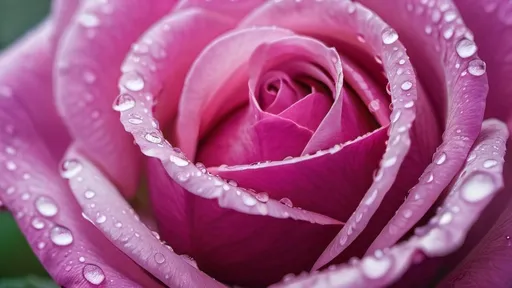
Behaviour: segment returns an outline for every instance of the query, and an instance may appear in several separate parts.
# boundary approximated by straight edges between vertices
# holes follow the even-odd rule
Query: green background
[[[38,287],[45,288],[57,286],[50,281],[44,269],[32,252],[9,213],[5,212],[0,212],[0,288],[5,288]],[[0,0],[0,50],[6,47],[43,19],[49,13],[51,0]]]

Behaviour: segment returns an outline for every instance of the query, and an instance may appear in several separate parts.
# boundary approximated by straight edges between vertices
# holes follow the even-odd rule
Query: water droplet
[[[391,95],[391,85],[389,81],[386,85],[386,91],[388,95]],[[374,100],[371,102],[375,101],[377,100]]]
[[[128,122],[135,125],[141,124],[143,121],[143,117],[137,114],[135,114],[133,113],[128,116],[132,117],[128,119]]]
[[[27,200],[30,198],[30,194],[28,193],[24,193],[21,195],[21,199],[26,201]]]
[[[370,205],[374,202],[377,197],[378,193],[378,191],[379,190],[375,189],[369,194],[368,198],[366,198],[365,203],[366,205]]]
[[[8,146],[5,148],[5,152],[10,155],[14,155],[16,154],[16,150],[12,147]]]
[[[452,221],[453,217],[453,214],[451,212],[447,211],[442,214],[439,219],[439,223],[440,225],[444,225],[448,224]]]
[[[426,178],[426,183],[430,183],[434,180],[434,176],[432,172],[429,172],[428,176]]]
[[[392,44],[398,40],[398,35],[396,31],[394,29],[390,28],[387,28],[383,31],[382,36],[382,40],[384,44]]]
[[[368,278],[373,279],[377,279],[385,276],[391,267],[391,260],[386,257],[379,258],[371,257],[365,257],[361,263],[361,267],[363,272]]]
[[[62,226],[55,226],[51,229],[50,234],[50,238],[52,242],[56,245],[61,246],[65,246],[70,245],[73,241],[73,236],[70,230]]]
[[[180,167],[184,167],[188,165],[190,163],[185,159],[181,158],[177,156],[171,155],[170,157],[170,161],[175,165]]]
[[[151,231],[152,235],[157,239],[160,240],[160,234],[159,236],[158,232],[154,231]]]
[[[120,228],[124,225],[120,222],[116,222],[115,225],[116,228]]]
[[[81,163],[78,160],[74,159],[70,159],[63,161],[61,167],[61,176],[64,178],[69,179],[79,174],[81,171],[83,167]]]
[[[94,191],[90,190],[86,190],[84,193],[84,197],[87,199],[91,199],[95,197],[96,193]]]
[[[461,197],[467,201],[473,203],[478,202],[486,198],[492,194],[495,189],[495,185],[492,177],[486,173],[480,172],[475,172],[466,178],[461,185]]]
[[[437,165],[441,165],[442,164],[446,161],[447,157],[446,153],[443,152],[442,151],[436,159],[435,162]]]
[[[83,263],[84,261],[85,263],[85,259],[82,255],[80,258],[79,256],[79,262]]]
[[[155,132],[151,132],[146,134],[145,134],[144,138],[149,142],[156,144],[160,144],[162,141],[162,137],[158,134],[160,133]]]
[[[54,201],[50,198],[43,196],[41,196],[37,198],[35,202],[35,206],[38,212],[42,215],[46,217],[51,217],[55,216],[58,212],[58,208]]]
[[[293,207],[293,205],[292,201],[288,198],[285,197],[285,198],[280,199],[279,201],[280,203],[289,207]]]
[[[412,82],[407,80],[408,81],[404,81],[401,85],[402,86],[400,86],[403,91],[407,91],[411,89],[413,85],[413,83]]]
[[[475,59],[471,61],[470,61],[468,65],[468,73],[474,76],[480,76],[486,73],[486,63],[483,61],[479,59]]]
[[[361,34],[357,34],[356,37],[357,40],[362,43],[365,43],[366,41],[364,37],[365,36]]]
[[[401,110],[395,110],[392,116],[391,121],[392,123],[396,123],[399,120],[402,113]]]
[[[451,22],[455,20],[457,17],[457,13],[454,11],[450,10],[450,11],[445,12],[444,16],[444,20],[447,22]]]
[[[179,172],[178,171],[177,176],[178,181],[183,182],[185,182],[189,180],[190,178],[190,174],[186,172]]]
[[[99,19],[96,15],[89,13],[81,13],[83,14],[79,14],[77,19],[78,23],[79,23],[85,27],[89,28],[98,26],[100,24],[100,20]]]
[[[105,279],[105,275],[103,271],[99,266],[92,264],[88,264],[84,266],[82,273],[84,278],[90,283],[94,285],[98,285],[102,283]]]
[[[6,169],[10,171],[15,171],[17,169],[17,165],[12,161],[7,161],[6,164]]]
[[[499,162],[493,159],[488,159],[483,162],[483,167],[486,168],[491,168],[495,167],[498,163]]]
[[[118,95],[114,101],[112,108],[116,111],[122,112],[134,108],[136,103],[134,99],[131,95],[124,93],[119,95]]]
[[[458,55],[462,58],[467,58],[472,56],[476,53],[477,49],[477,47],[475,43],[471,40],[464,38],[459,41],[456,46],[456,51]]]
[[[264,192],[262,192],[257,194],[256,195],[256,199],[261,202],[265,203],[269,201],[269,197],[268,193]]]
[[[411,217],[413,213],[412,210],[407,209],[403,211],[403,217],[408,219],[409,218]]]
[[[120,81],[127,89],[135,92],[140,91],[144,88],[145,84],[143,79],[138,73],[134,72],[128,72],[130,73],[126,73],[122,76]]]
[[[165,262],[165,258],[163,254],[160,253],[156,253],[154,256],[155,262],[159,264],[161,264]]]
[[[46,243],[44,242],[40,242],[37,244],[37,248],[40,250],[44,249],[46,247]]]
[[[406,103],[404,105],[405,108],[412,108],[414,105],[414,101],[410,100],[412,101],[409,101]]]
[[[395,165],[396,161],[397,161],[397,157],[395,156],[393,156],[383,161],[382,167],[390,167],[394,165]]]
[[[245,205],[249,206],[253,206],[257,204],[257,199],[251,195],[247,193],[243,193],[245,194],[242,194],[242,200]]]
[[[31,222],[32,227],[35,229],[40,230],[44,228],[45,227],[45,223],[44,222],[41,218],[37,217],[34,217]]]
[[[96,79],[96,74],[95,76],[92,72],[88,71],[85,71],[83,75],[83,78],[86,83],[90,84],[94,83]]]
[[[432,26],[428,25],[425,27],[425,33],[428,35],[430,35],[432,32],[433,31]]]
[[[105,223],[105,222],[107,219],[108,218],[104,215],[99,215],[96,219],[96,223],[100,224]]]

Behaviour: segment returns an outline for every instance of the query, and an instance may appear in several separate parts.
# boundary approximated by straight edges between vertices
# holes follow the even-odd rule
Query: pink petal
[[[224,16],[229,17],[236,21],[238,21],[251,11],[265,2],[265,0],[254,0],[232,1],[216,1],[194,0],[182,0],[175,6],[175,11],[181,11],[186,9],[195,8],[200,8],[209,11],[217,13]]]
[[[316,92],[309,95],[290,106],[280,113],[279,116],[283,118],[288,119],[299,125],[309,129],[309,130],[314,131],[316,130],[325,116],[328,112],[332,104],[332,102],[326,96],[321,93]]]
[[[425,170],[418,184],[413,187],[404,203],[374,242],[369,252],[387,247],[395,243],[421,219],[452,180],[454,175],[460,168],[466,158],[475,138],[478,134],[480,124],[483,118],[487,88],[487,80],[484,74],[475,74],[473,70],[467,70],[475,61],[480,61],[475,54],[476,48],[473,42],[461,36],[468,30],[463,24],[453,24],[456,34],[453,38],[441,37],[432,38],[423,32],[425,25],[432,25],[434,14],[439,13],[439,6],[428,7],[419,3],[415,7],[422,7],[425,12],[410,24],[404,24],[410,16],[410,5],[399,5],[390,11],[388,7],[377,1],[365,1],[382,17],[390,22],[405,37],[401,38],[411,54],[411,58],[417,69],[419,78],[425,85],[430,101],[447,101],[436,97],[449,97],[447,109],[446,127],[443,136],[443,142],[437,149],[432,162]],[[415,49],[413,44],[418,42],[417,34],[424,41],[430,41],[443,48],[441,52],[433,53],[431,49]],[[440,67],[435,67],[434,71],[438,71],[446,80],[439,84],[432,75],[433,71],[425,71],[428,66],[423,65],[424,59],[439,59],[439,62],[433,60],[428,63],[440,63]],[[454,6],[438,4],[446,11],[442,21],[451,26],[452,17],[458,17]],[[442,94],[432,94],[433,85],[438,87],[443,84],[449,92],[449,96]],[[433,33],[440,34],[444,32],[434,24]],[[408,33],[414,30],[418,32],[413,36]],[[399,23],[399,18],[405,21]],[[462,46],[467,48],[463,51]]]
[[[164,283],[170,287],[225,287],[225,286],[206,275],[188,263],[182,258],[160,242],[159,237],[145,226],[117,190],[94,165],[75,151],[69,151],[63,163],[69,167],[62,172],[69,180],[69,184],[74,195],[84,213],[104,235],[108,239],[119,249],[126,254],[134,261]]]
[[[59,36],[54,29],[52,22],[46,21],[19,41],[3,52],[0,58],[0,98],[15,98],[28,112],[39,134],[46,143],[55,159],[60,159],[70,141],[69,136],[54,106],[53,100],[52,71],[55,49],[53,40]]]
[[[87,221],[80,214],[80,208],[57,173],[58,165],[37,133],[36,127],[31,124],[31,120],[14,98],[0,100],[0,122],[2,126],[0,130],[0,170],[0,200],[13,214],[21,230],[25,235],[35,254],[58,285],[65,287],[92,287],[100,284],[105,287],[159,287],[161,286],[116,248]]]
[[[496,117],[504,121],[509,121],[511,111],[512,101],[509,95],[512,95],[512,85],[510,85],[510,78],[512,58],[510,51],[512,51],[512,29],[510,16],[510,12],[512,8],[512,2],[504,0],[482,1],[469,0],[471,1],[459,0],[454,0],[457,6],[465,23],[474,34],[479,51],[479,55],[486,63],[478,62],[473,62],[472,68],[476,71],[485,70],[486,68],[489,81],[489,95],[486,108],[486,117]]]
[[[108,2],[104,1],[88,1],[84,2],[60,43],[55,76],[57,106],[80,150],[108,174],[127,196],[133,195],[138,181],[139,164],[139,154],[129,137],[118,123],[117,115],[111,108],[111,104],[117,93],[116,82],[120,75],[119,67],[131,45],[150,25],[168,12],[172,8],[174,1],[161,0],[148,2],[140,1],[113,0]]]
[[[316,274],[288,278],[272,287],[349,287],[353,288],[362,287],[384,287],[396,282],[408,269],[411,265],[422,261],[426,257],[438,257],[450,254],[462,245],[468,231],[497,191],[503,187],[502,171],[503,159],[508,132],[504,124],[496,120],[487,120],[482,127],[482,132],[476,142],[473,152],[476,158],[466,164],[463,171],[459,174],[443,204],[439,209],[436,216],[425,226],[418,229],[415,235],[404,242],[386,250],[377,250],[374,255],[369,255],[359,260],[355,259],[350,263],[341,265]],[[492,158],[499,163],[492,169],[485,168],[484,162]]]
[[[391,84],[391,95],[394,105],[394,110],[391,116],[390,136],[396,141],[389,141],[388,148],[384,154],[379,173],[385,175],[381,181],[375,181],[369,189],[362,202],[348,221],[351,225],[346,225],[321,256],[313,268],[318,268],[329,262],[349,245],[359,235],[379,206],[386,193],[393,183],[403,160],[410,146],[409,130],[415,117],[414,103],[416,99],[416,88],[413,69],[407,59],[400,59],[404,55],[404,50],[399,41],[396,33],[371,12],[357,4],[349,1],[337,2],[325,1],[321,2],[292,1],[270,2],[246,18],[242,23],[242,27],[258,25],[274,25],[291,28],[295,31],[306,34],[318,35],[319,31],[325,36],[339,35],[341,39],[359,47],[372,55],[376,54],[382,59],[384,68]],[[358,27],[360,33],[355,33],[353,27]],[[405,72],[396,74],[398,68]],[[398,66],[398,60],[405,64]]]

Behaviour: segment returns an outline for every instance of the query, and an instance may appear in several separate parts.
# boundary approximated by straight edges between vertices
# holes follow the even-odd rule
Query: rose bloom
[[[509,161],[504,161],[512,94],[512,2],[505,0],[360,0],[182,0],[55,0],[51,14],[42,24],[0,55],[0,69],[0,199],[4,208],[11,212],[38,258],[56,282],[63,287],[277,287],[506,287],[512,286],[511,212],[506,186]]]

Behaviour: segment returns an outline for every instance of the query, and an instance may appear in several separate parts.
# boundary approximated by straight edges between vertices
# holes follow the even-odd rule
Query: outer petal
[[[88,222],[80,214],[81,210],[57,173],[57,163],[47,149],[37,133],[28,116],[14,98],[0,100],[0,160],[1,164],[0,179],[0,199],[13,214],[21,230],[25,234],[30,245],[49,273],[59,285],[66,287],[94,287],[100,284],[106,287],[160,287],[157,283],[127,257],[113,246]]]
[[[425,170],[418,183],[412,190],[404,203],[393,218],[375,241],[369,252],[375,249],[388,247],[397,241],[421,219],[451,181],[465,160],[476,136],[483,117],[487,87],[487,80],[485,76],[482,61],[477,58],[475,43],[462,36],[467,30],[461,22],[455,7],[448,2],[441,1],[435,5],[429,5],[420,3],[410,4],[402,3],[396,6],[392,11],[380,1],[363,1],[367,4],[401,33],[402,40],[411,54],[411,60],[417,69],[419,78],[423,83],[431,100],[438,103],[448,103],[446,111],[446,126],[443,136],[443,142],[438,148],[432,162]],[[415,45],[419,41],[417,36],[426,43],[430,42],[436,44],[440,53],[435,53],[430,49],[424,49]],[[439,94],[431,90],[441,86],[437,79],[432,76],[434,70],[445,80],[441,82],[446,88],[448,92]],[[424,63],[425,59],[438,59],[439,64],[431,70]],[[414,16],[417,21],[412,21],[412,25],[403,25],[410,22],[412,8],[419,16]],[[429,27],[432,35],[424,33],[425,27]],[[438,19],[439,13],[444,13],[442,19]],[[433,60],[428,63],[437,63]],[[396,21],[400,18],[402,22]]]
[[[283,283],[277,284],[273,287],[348,287],[352,288],[383,287],[391,284],[399,279],[408,269],[413,264],[422,261],[425,256],[432,257],[444,256],[454,251],[462,245],[468,231],[497,191],[503,187],[502,170],[503,159],[508,132],[504,124],[496,120],[488,120],[483,124],[482,131],[474,147],[475,159],[467,164],[457,178],[443,204],[439,209],[436,216],[425,226],[418,229],[415,235],[403,243],[386,250],[377,250],[374,255],[366,256],[360,260],[354,260],[347,264],[331,268],[326,271],[313,275],[286,278]],[[485,168],[484,163],[491,159],[500,163],[492,169]]]
[[[456,0],[454,1],[462,16],[464,21],[474,34],[479,50],[479,55],[486,63],[487,73],[489,80],[489,97],[487,101],[486,113],[485,117],[496,117],[505,121],[509,121],[511,116],[512,102],[510,95],[512,95],[512,85],[510,85],[510,75],[512,72],[512,29],[511,17],[512,5],[511,1],[501,0],[481,1],[475,0]]]
[[[158,235],[151,231],[141,222],[138,217],[112,184],[88,161],[74,151],[70,151],[65,158],[63,175],[69,180],[72,191],[87,217],[116,247],[128,255],[138,264],[170,287],[225,287],[223,285],[203,273],[173,252],[172,248],[164,246],[160,241]]]
[[[47,21],[43,23],[37,28],[4,52],[0,58],[0,98],[16,98],[19,102],[29,113],[39,134],[46,143],[55,159],[60,159],[70,141],[67,131],[56,111],[53,101],[52,74],[52,69],[54,57],[54,47],[53,39],[58,37],[51,22]]]
[[[111,109],[111,104],[116,94],[116,82],[120,75],[119,67],[131,45],[148,27],[171,9],[174,1],[163,0],[151,1],[114,0],[110,1],[88,1],[84,2],[60,43],[55,77],[56,89],[56,99],[59,111],[63,117],[80,150],[87,155],[106,172],[128,197],[134,194],[138,179],[139,153],[119,124],[115,113]]]
[[[193,8],[199,8],[214,12],[224,16],[229,17],[236,21],[238,21],[251,11],[265,2],[265,0],[255,0],[233,1],[216,1],[194,0],[182,0],[175,6],[175,11],[178,11]]]

